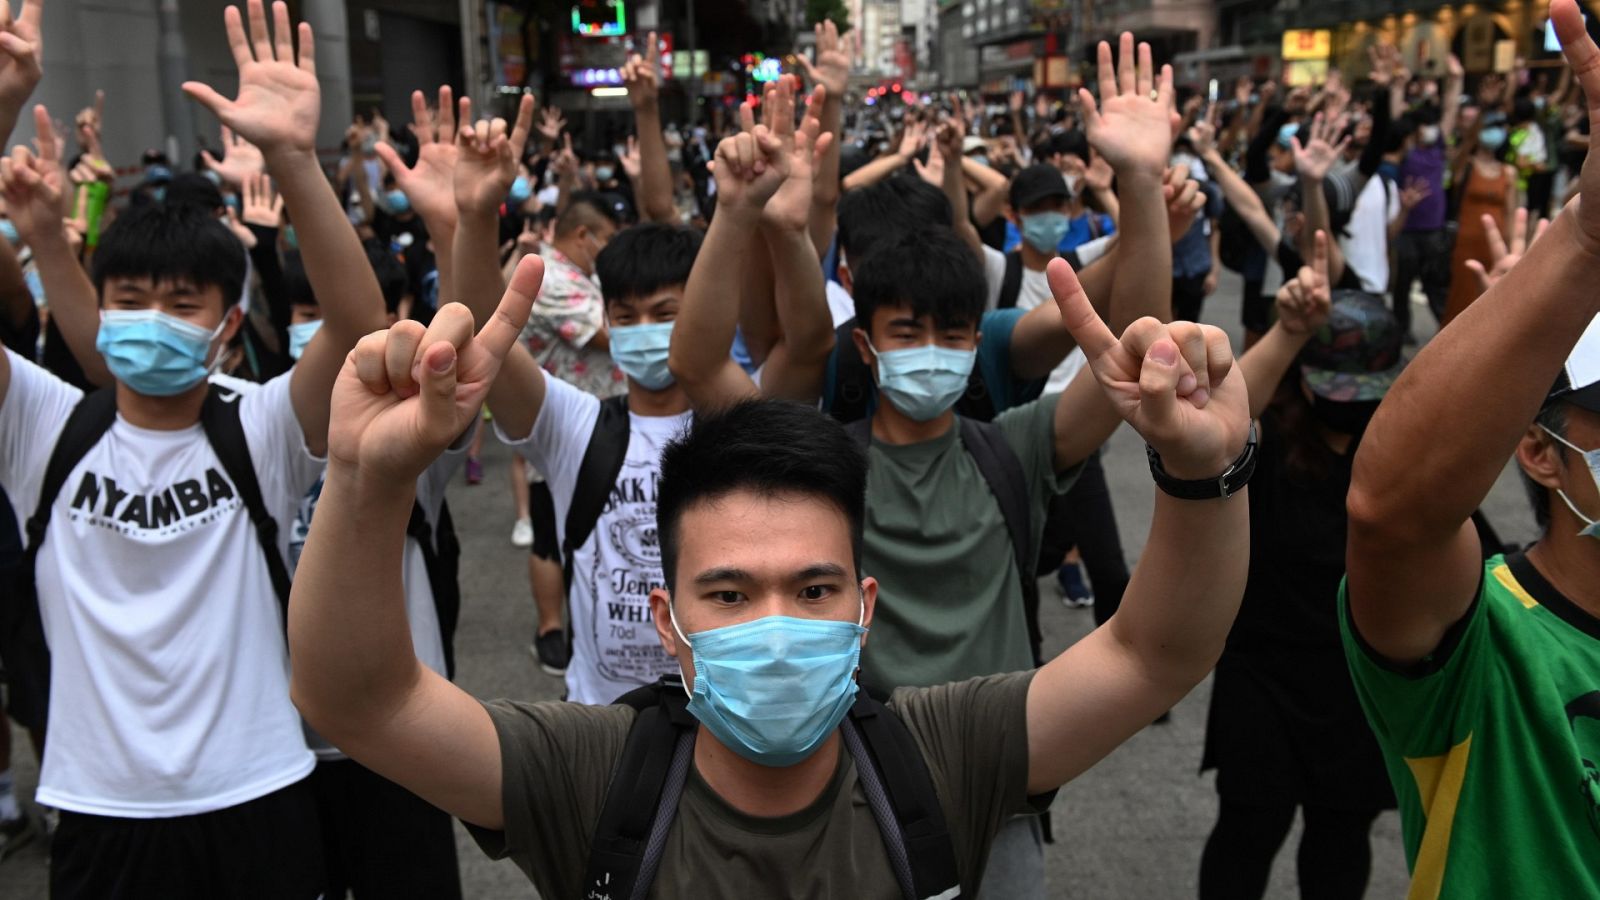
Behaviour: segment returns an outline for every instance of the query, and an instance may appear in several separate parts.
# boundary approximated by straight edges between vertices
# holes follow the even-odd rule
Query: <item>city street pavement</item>
[[[1173,710],[1170,723],[1150,726],[1060,793],[1052,809],[1055,842],[1046,849],[1051,898],[1182,898],[1195,896],[1199,857],[1217,811],[1211,776],[1198,774],[1210,686],[1209,679]],[[492,439],[485,444],[486,482],[469,488],[459,476],[448,494],[464,548],[461,569],[463,607],[457,646],[460,685],[479,697],[554,700],[561,694],[561,681],[541,673],[527,649],[534,621],[524,562],[526,555],[508,542],[513,518],[504,448]],[[1148,530],[1154,494],[1140,439],[1125,426],[1109,442],[1104,461],[1130,566],[1138,560]],[[488,861],[458,825],[457,830],[465,897],[480,900],[533,896],[529,883],[511,863]],[[1379,819],[1373,834],[1373,871],[1369,897],[1382,899],[1403,897],[1407,882],[1397,816],[1390,812]],[[1534,536],[1533,524],[1513,469],[1508,468],[1484,509],[1505,540],[1525,543]],[[12,900],[42,900],[46,895],[46,852],[39,841],[0,865],[0,895]],[[1059,651],[1094,627],[1089,609],[1064,609],[1052,580],[1042,585],[1042,619],[1049,653]],[[1202,318],[1228,328],[1238,342],[1238,279],[1228,272]],[[1297,898],[1294,863],[1298,826],[1279,855],[1267,897]],[[23,734],[15,732],[13,757],[24,796],[30,796],[37,772]],[[1419,306],[1415,317],[1419,330],[1431,327],[1431,317]]]

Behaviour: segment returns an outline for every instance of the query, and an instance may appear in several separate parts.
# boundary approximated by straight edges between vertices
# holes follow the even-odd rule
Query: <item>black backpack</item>
[[[855,350],[853,334],[856,321],[854,317],[838,325],[835,334],[835,362],[832,372],[834,379],[832,399],[827,412],[838,421],[845,424],[867,417],[871,411],[869,404],[874,392],[874,379],[870,368]],[[967,390],[954,406],[959,415],[985,422],[992,420],[997,412],[993,398],[979,366],[975,364],[969,376]]]
[[[459,564],[461,549],[448,503],[441,500],[439,521],[431,528],[419,501],[414,501],[411,516],[407,526],[407,534],[418,542],[421,548],[437,615],[446,667],[446,678],[453,680],[455,672],[453,640],[459,620],[460,607]]]
[[[11,600],[15,617],[0,653],[5,659],[12,690],[22,693],[28,708],[38,710],[41,727],[48,704],[50,657],[42,626],[35,579],[35,563],[51,517],[53,504],[73,469],[113,425],[116,415],[115,389],[106,388],[85,395],[70,414],[47,463],[37,507],[26,523],[24,557],[16,572],[17,588]],[[284,559],[277,546],[278,526],[263,501],[239,414],[238,394],[212,384],[203,403],[199,419],[208,440],[245,507],[266,560],[273,588],[286,621],[291,579]]]
[[[631,433],[626,394],[601,400],[598,416],[581,461],[566,519],[561,550],[564,580],[570,596],[574,552],[588,539],[609,499],[625,460]]]
[[[592,842],[583,884],[617,900],[643,900],[654,882],[692,760],[698,722],[688,710],[683,682],[675,675],[629,692],[615,702],[638,710],[608,790]],[[861,690],[839,729],[881,833],[902,897],[909,899],[961,896],[954,850],[934,783],[914,736],[891,710]]]
[[[1034,558],[1039,550],[1032,540],[1031,521],[1032,515],[1027,481],[1021,462],[1007,442],[1000,427],[991,422],[980,422],[958,415],[956,419],[961,443],[974,462],[1000,508],[1014,552],[1014,562],[1020,577],[1029,640],[1035,666],[1042,665],[1042,632],[1039,622],[1039,597]],[[861,419],[846,426],[846,431],[865,449],[871,445],[870,419]]]

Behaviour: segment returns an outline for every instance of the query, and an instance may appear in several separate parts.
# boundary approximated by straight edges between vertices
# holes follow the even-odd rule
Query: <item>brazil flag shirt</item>
[[[1344,645],[1358,695],[1377,736],[1399,802],[1407,860],[1413,876],[1409,900],[1444,898],[1600,898],[1600,622],[1556,591],[1522,555],[1490,558],[1474,606],[1428,659],[1414,666],[1398,667],[1379,658],[1355,631],[1343,586],[1339,603]]]

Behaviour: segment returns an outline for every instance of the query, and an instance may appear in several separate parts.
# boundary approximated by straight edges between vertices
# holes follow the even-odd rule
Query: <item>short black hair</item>
[[[225,312],[239,301],[246,276],[246,252],[238,238],[210,211],[193,206],[160,203],[130,206],[103,234],[93,260],[93,282],[98,294],[103,294],[105,282],[116,277],[149,278],[153,283],[186,282],[199,289],[216,286],[220,291]]]
[[[750,399],[707,414],[697,414],[689,430],[662,450],[657,500],[657,534],[667,591],[674,588],[679,547],[679,525],[686,510],[698,503],[712,501],[738,491],[751,491],[763,496],[801,494],[826,500],[844,513],[849,523],[854,566],[860,578],[864,523],[867,462],[864,450],[833,418],[811,406],[769,399]]]
[[[617,227],[620,223],[611,203],[600,193],[591,191],[577,192],[571,197],[566,207],[559,215],[556,222],[555,234],[557,238],[565,237],[581,226],[588,225],[592,230],[602,221],[606,221]]]
[[[953,224],[952,207],[944,192],[916,176],[901,173],[868,186],[846,192],[840,197],[837,209],[838,243],[851,266],[871,253],[876,245],[903,234],[911,228]]]
[[[1552,520],[1550,509],[1552,493],[1548,488],[1534,480],[1519,466],[1517,470],[1530,503],[1535,520],[1541,536],[1547,532]],[[1565,438],[1567,431],[1567,402],[1555,400],[1544,405],[1534,420],[1534,424],[1559,437]]]
[[[607,304],[647,296],[663,288],[686,284],[702,243],[702,234],[695,228],[659,223],[646,223],[627,228],[615,234],[596,257],[594,270],[600,281],[603,297]]]
[[[377,278],[387,313],[397,313],[401,300],[411,290],[409,278],[403,265],[377,241],[365,241],[362,246]],[[297,249],[285,253],[282,269],[282,287],[285,297],[290,304],[321,305],[306,272],[302,255]]]
[[[225,204],[224,196],[217,183],[202,174],[190,172],[175,175],[167,185],[162,202],[170,206],[191,206],[215,215]]]
[[[857,327],[869,331],[874,311],[881,306],[910,306],[916,317],[931,315],[937,328],[977,326],[987,303],[988,285],[984,272],[971,248],[949,228],[926,228],[900,232],[858,262],[851,261]]]

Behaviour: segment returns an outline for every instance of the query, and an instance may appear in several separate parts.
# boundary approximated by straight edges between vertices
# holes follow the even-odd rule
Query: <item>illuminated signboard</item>
[[[626,17],[625,0],[582,0],[571,8],[572,33],[591,37],[622,36],[626,31]]]
[[[571,78],[573,85],[577,87],[593,87],[618,86],[624,84],[620,69],[614,68],[584,68],[573,71]]]
[[[1285,31],[1282,38],[1281,55],[1282,60],[1325,60],[1331,56],[1331,32],[1325,29],[1309,30],[1302,29]]]

